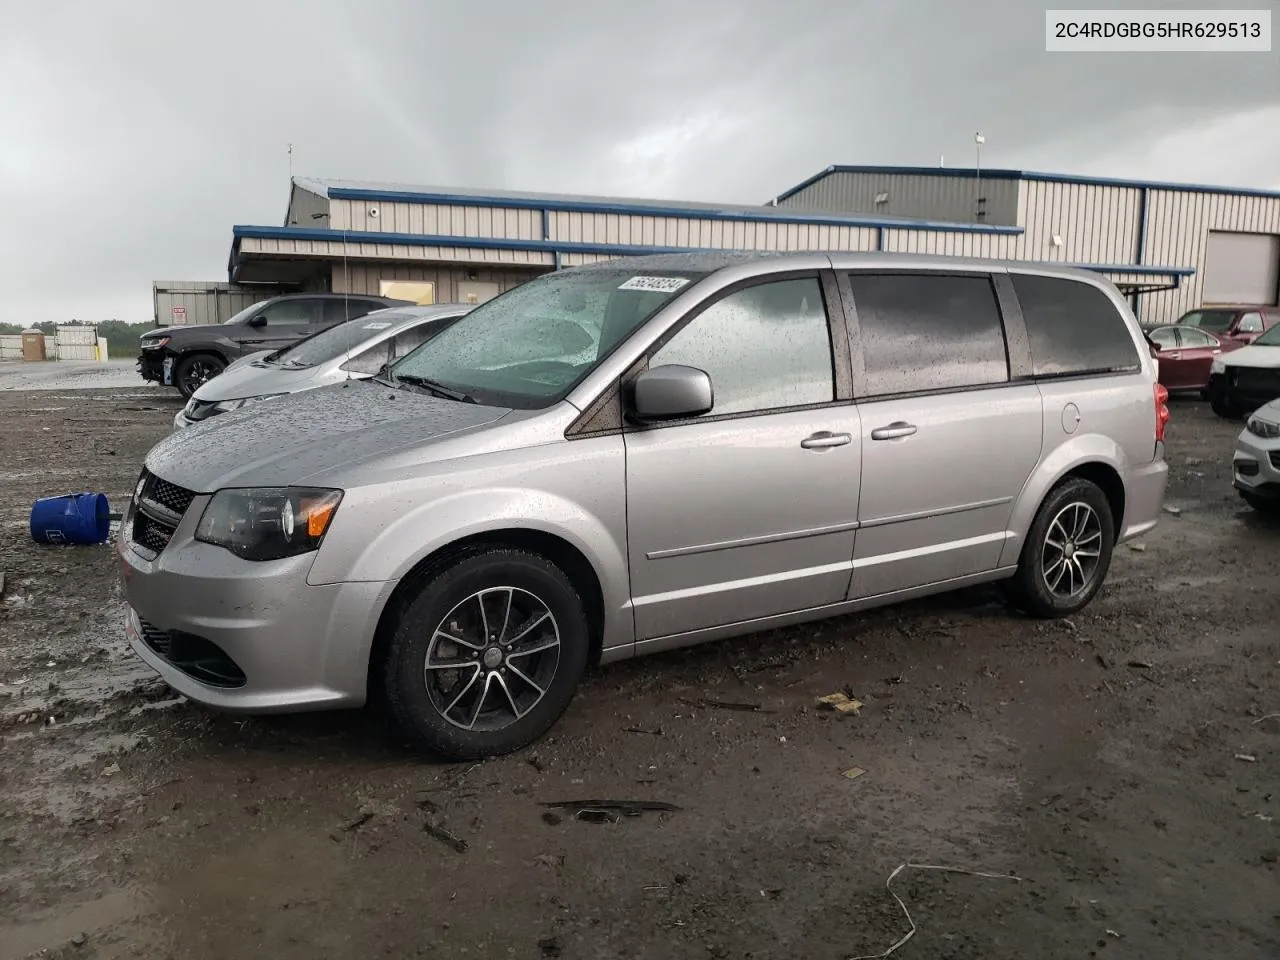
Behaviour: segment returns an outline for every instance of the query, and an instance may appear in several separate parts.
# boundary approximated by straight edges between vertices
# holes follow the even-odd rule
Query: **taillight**
[[[1168,399],[1168,391],[1164,385],[1157,383],[1154,387],[1154,406],[1156,418],[1155,439],[1158,443],[1164,441],[1166,427],[1170,417],[1170,411],[1167,403]]]

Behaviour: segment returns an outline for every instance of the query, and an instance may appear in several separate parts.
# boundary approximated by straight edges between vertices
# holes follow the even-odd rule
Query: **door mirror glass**
[[[257,315],[248,321],[249,327],[260,328],[266,326],[267,322],[265,315]]]
[[[640,421],[657,421],[698,416],[710,411],[713,406],[713,387],[707,372],[694,367],[676,364],[669,364],[649,369],[640,375],[633,384],[632,408],[633,416]]]

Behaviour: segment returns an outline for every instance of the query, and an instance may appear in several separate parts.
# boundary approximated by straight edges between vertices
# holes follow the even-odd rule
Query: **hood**
[[[220,329],[225,326],[221,324],[199,324],[195,325],[183,325],[159,327],[141,335],[139,339],[154,339],[166,337],[175,337],[184,336],[189,331],[198,331],[202,334],[207,331]]]
[[[262,362],[263,358],[270,355],[270,351],[264,351],[236,362],[198,388],[193,397],[200,402],[212,402],[268,395],[289,393],[303,389],[317,376],[322,368],[318,365],[304,368],[288,368]]]
[[[1225,366],[1231,366],[1257,368],[1280,368],[1280,346],[1266,346],[1250,345],[1225,353],[1220,356]]]
[[[224,371],[225,372],[254,363],[260,362],[273,353],[278,351],[270,350],[263,350],[248,354],[232,362]]]
[[[503,418],[510,410],[451,401],[358,379],[311,390],[223,414],[174,433],[154,447],[146,456],[146,468],[164,479],[196,492],[207,493],[232,486],[279,486],[315,482],[323,473],[375,454],[388,453],[402,446],[421,444],[487,425]]]

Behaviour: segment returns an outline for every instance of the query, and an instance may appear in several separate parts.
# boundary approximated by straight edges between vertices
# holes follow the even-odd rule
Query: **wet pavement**
[[[1244,509],[1228,485],[1232,442],[1240,426],[1215,419],[1201,403],[1176,402],[1169,437],[1171,511],[1152,534],[1118,551],[1106,589],[1089,609],[1063,623],[1022,620],[987,589],[648,658],[595,671],[551,736],[520,754],[479,764],[444,764],[406,749],[376,711],[256,719],[215,714],[175,696],[128,653],[111,547],[38,548],[25,532],[31,500],[54,492],[101,491],[122,506],[147,448],[168,432],[178,397],[133,389],[0,394],[0,573],[0,957],[291,958],[447,957],[688,958],[846,957],[881,954],[911,928],[885,882],[900,863],[949,866],[990,876],[907,868],[892,881],[919,930],[894,958],[1280,957],[1280,630],[1276,626],[1280,526]],[[603,800],[659,802],[672,808],[578,816]],[[817,709],[817,698],[840,690],[864,703],[857,714]]]
[[[123,359],[112,359],[105,362],[72,360],[35,362],[11,361],[0,362],[0,391],[61,390],[91,390],[132,387],[149,395],[177,395],[173,388],[165,388],[143,380],[138,373],[135,358]]]

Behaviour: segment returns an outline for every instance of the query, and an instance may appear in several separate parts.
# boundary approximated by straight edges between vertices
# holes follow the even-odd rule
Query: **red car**
[[[1202,307],[1185,314],[1176,321],[1175,326],[1188,326],[1195,327],[1225,341],[1237,341],[1242,344],[1250,343],[1260,334],[1280,322],[1280,307],[1265,305],[1243,304],[1226,304],[1209,307]]]
[[[1158,380],[1169,391],[1207,391],[1211,365],[1215,356],[1241,348],[1245,343],[1235,339],[1221,338],[1194,326],[1171,325],[1148,330],[1146,336],[1153,349],[1153,355],[1158,362]]]

